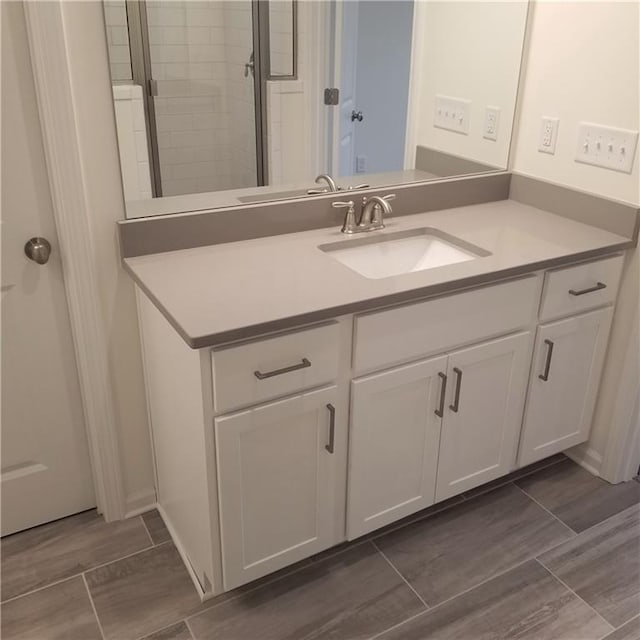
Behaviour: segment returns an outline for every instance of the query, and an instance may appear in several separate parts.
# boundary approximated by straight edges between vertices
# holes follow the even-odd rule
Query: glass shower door
[[[253,4],[250,0],[227,2],[200,0],[169,1],[165,0],[148,0],[139,4],[145,79],[148,98],[149,131],[155,164],[156,195],[166,196],[241,188],[263,184],[261,146],[260,100],[260,79],[254,76],[257,70],[253,57],[255,37],[254,33]]]

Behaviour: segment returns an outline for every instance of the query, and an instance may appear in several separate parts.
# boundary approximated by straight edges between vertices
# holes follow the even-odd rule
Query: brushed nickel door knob
[[[47,263],[51,254],[51,245],[47,239],[39,237],[34,237],[27,241],[24,248],[26,256],[38,264],[43,265]]]

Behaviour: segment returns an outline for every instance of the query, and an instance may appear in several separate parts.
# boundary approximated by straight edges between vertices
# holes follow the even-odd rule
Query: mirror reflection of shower
[[[295,0],[174,1],[160,0],[104,0],[105,19],[125,193],[127,200],[244,188],[268,184],[267,115],[267,80],[271,77],[283,80],[295,77]]]

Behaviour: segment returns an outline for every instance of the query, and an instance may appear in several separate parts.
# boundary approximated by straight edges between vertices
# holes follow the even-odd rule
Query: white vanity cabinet
[[[441,422],[440,408],[447,366],[447,356],[440,356],[354,380],[352,384],[348,484],[347,539],[353,539],[431,505],[434,501]]]
[[[442,356],[400,367],[356,380],[352,384],[351,407],[347,539],[353,539],[440,501],[508,473],[515,464],[531,351],[531,331],[517,334],[483,343]]]
[[[541,321],[537,333],[518,458],[519,467],[567,449],[588,439],[611,326],[612,316],[623,264],[623,255],[609,257],[546,272],[539,317]]]
[[[587,439],[605,354],[623,256],[615,256],[548,272],[529,275],[254,338],[212,348],[190,349],[152,302],[144,294],[139,296],[145,371],[156,467],[158,507],[202,597],[209,597],[254,580],[346,540],[357,537]]]
[[[613,312],[613,308],[609,306],[592,312],[541,325],[537,333],[533,364],[519,456],[519,465],[523,466],[567,449],[588,439],[597,392],[603,365]]]
[[[441,501],[506,474],[514,468],[515,464],[529,369],[532,337],[531,332],[523,332],[454,352],[450,355],[447,369],[448,399],[444,408],[437,477],[436,501]]]
[[[335,531],[345,507],[344,499],[336,501],[336,488],[344,458],[336,454],[336,442],[344,442],[346,434],[346,417],[341,410],[337,389],[335,385],[215,419],[219,502],[224,587],[228,590],[321,551],[335,543]]]

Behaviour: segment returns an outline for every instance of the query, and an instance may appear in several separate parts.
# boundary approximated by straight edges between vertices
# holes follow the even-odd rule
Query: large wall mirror
[[[293,197],[307,197],[334,188],[330,180],[315,180],[319,174],[329,174],[338,189],[397,184],[507,169],[528,10],[528,1],[374,0],[104,0],[105,21],[123,178],[128,217],[213,208]]]

